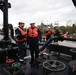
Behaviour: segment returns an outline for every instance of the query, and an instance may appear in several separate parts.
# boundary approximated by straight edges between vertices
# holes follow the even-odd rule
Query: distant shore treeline
[[[57,26],[61,33],[62,34],[66,33],[66,31],[69,38],[70,36],[74,38],[76,38],[76,24],[71,25],[73,26]],[[54,26],[52,24],[48,25],[46,25],[42,23],[40,24],[42,25],[38,26],[42,33],[42,35],[45,35],[45,31],[46,31],[48,26],[50,26],[51,30],[53,31]]]

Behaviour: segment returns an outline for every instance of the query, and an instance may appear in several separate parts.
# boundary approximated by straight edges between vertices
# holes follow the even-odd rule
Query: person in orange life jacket
[[[23,29],[24,27],[24,23],[23,22],[19,22],[19,26],[15,31],[16,36],[16,40],[18,44],[19,50],[19,61],[23,62],[24,60],[25,55],[26,57],[26,50],[25,46],[27,38],[27,32]]]
[[[31,57],[31,61],[30,62],[31,64],[34,63],[35,59],[37,59],[39,54],[39,43],[38,42],[40,37],[41,40],[41,33],[39,29],[35,26],[35,23],[30,23],[30,26],[32,26],[28,28],[27,33],[28,38],[29,42],[30,51]],[[34,58],[34,54],[35,52],[35,56]]]
[[[52,30],[51,32],[50,27],[48,27],[48,30],[46,32],[46,39],[47,41],[50,37],[51,39]]]

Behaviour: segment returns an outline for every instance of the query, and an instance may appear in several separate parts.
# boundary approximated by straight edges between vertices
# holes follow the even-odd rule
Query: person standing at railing
[[[48,30],[46,32],[46,39],[47,41],[50,37],[51,39],[52,31],[50,29],[50,27],[48,27]]]

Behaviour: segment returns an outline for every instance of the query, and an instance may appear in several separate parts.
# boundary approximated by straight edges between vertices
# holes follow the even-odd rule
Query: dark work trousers
[[[39,47],[38,38],[31,38],[30,41],[30,45],[29,43],[30,48],[31,60],[31,62],[33,62],[35,58],[36,59],[38,58],[39,51]],[[35,53],[35,57],[34,56]]]
[[[46,36],[46,41],[52,37],[49,35]],[[49,49],[49,46],[47,46],[47,49]],[[49,44],[48,43],[48,45],[49,45]]]
[[[18,42],[19,52],[19,59],[23,59],[26,55],[26,52],[25,43],[21,42]]]

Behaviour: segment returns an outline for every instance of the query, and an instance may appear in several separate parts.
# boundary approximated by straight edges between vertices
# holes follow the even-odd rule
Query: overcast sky
[[[53,22],[58,21],[59,23],[59,25],[65,25],[66,23],[66,21],[71,20],[75,20],[76,22],[76,10],[72,2],[72,0],[8,0],[11,4],[12,7],[9,9],[9,13],[7,14],[9,14],[8,19],[9,19],[9,23],[13,24],[14,27],[17,27],[18,26],[18,22],[22,22],[20,21],[24,22],[27,27],[28,27],[30,22],[36,22],[36,25],[38,25],[42,22],[46,24],[55,23]],[[0,23],[3,23],[3,14],[0,10]]]

